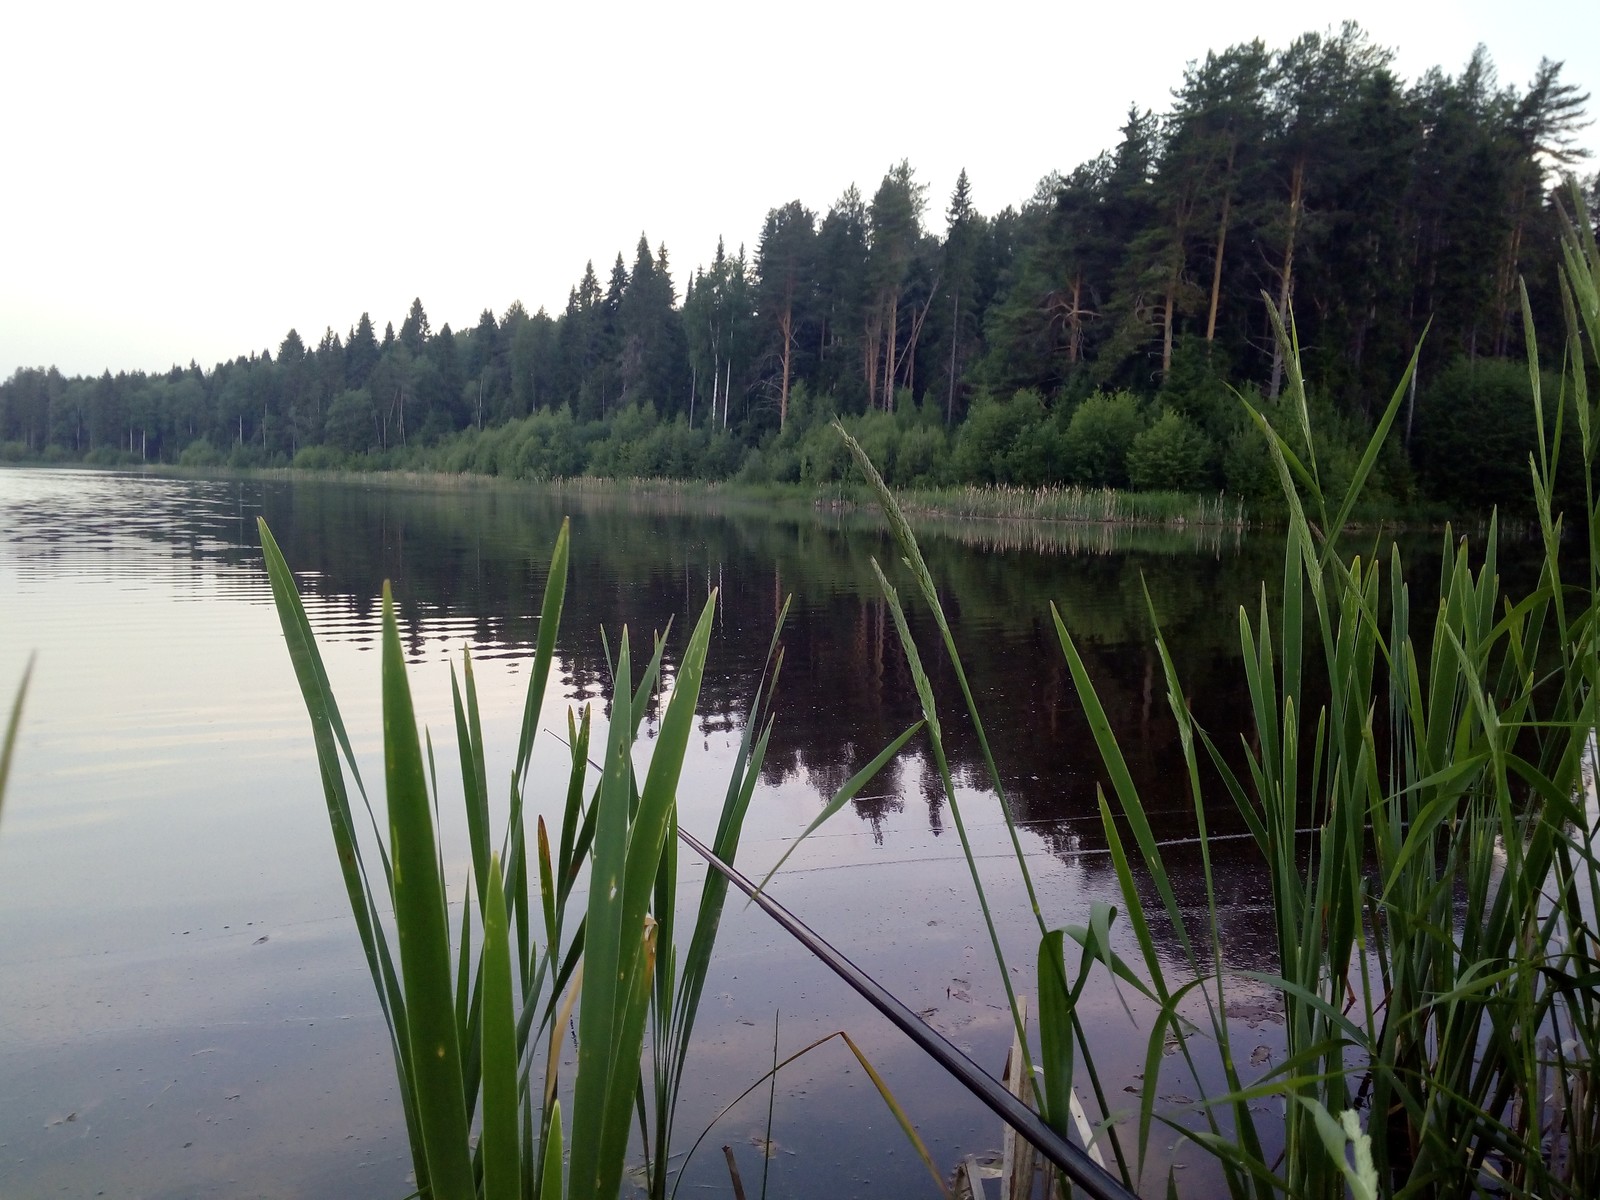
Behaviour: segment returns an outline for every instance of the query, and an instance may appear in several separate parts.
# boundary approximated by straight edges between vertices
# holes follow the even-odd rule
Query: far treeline
[[[1518,280],[1525,280],[1537,324],[1563,330],[1557,287],[1560,235],[1579,192],[1600,212],[1600,180],[1572,184],[1588,99],[1547,59],[1525,89],[1500,85],[1483,47],[1452,77],[1436,67],[1408,86],[1391,71],[1392,54],[1350,23],[1272,51],[1256,40],[1191,63],[1165,112],[1131,110],[1117,146],[1067,173],[1046,175],[1027,202],[986,217],[974,209],[965,171],[938,214],[907,161],[892,167],[868,198],[852,184],[823,215],[794,200],[768,211],[754,255],[724,247],[676,287],[665,248],[640,237],[631,267],[620,252],[605,279],[590,264],[560,313],[485,310],[472,330],[433,329],[420,299],[379,337],[367,313],[342,337],[330,329],[311,347],[292,329],[276,348],[214,366],[67,379],[54,369],[20,370],[0,386],[0,458],[425,468],[541,478],[591,474],[821,483],[840,477],[848,462],[825,420],[841,414],[894,484],[1057,483],[1232,493],[1252,500],[1276,494],[1267,452],[1238,395],[1276,422],[1286,366],[1272,332],[1270,308],[1293,318],[1303,352],[1326,487],[1335,493],[1420,340],[1421,366],[1402,422],[1369,490],[1391,503],[1475,508],[1526,493],[1526,456],[1534,437]]]

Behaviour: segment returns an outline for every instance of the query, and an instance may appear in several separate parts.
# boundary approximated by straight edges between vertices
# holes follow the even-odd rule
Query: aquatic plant
[[[553,839],[542,814],[529,837],[528,775],[536,728],[551,670],[566,586],[569,530],[565,522],[553,549],[509,794],[496,851],[479,709],[470,653],[451,684],[473,881],[453,942],[435,819],[438,791],[431,740],[419,741],[390,590],[384,587],[382,653],[385,798],[383,828],[367,793],[292,575],[264,521],[260,539],[283,631],[311,723],[330,824],[353,915],[388,1028],[419,1192],[432,1197],[609,1197],[619,1193],[634,1111],[646,1122],[641,1060],[647,1028],[652,1032],[651,1128],[646,1137],[651,1193],[664,1196],[672,1117],[726,889],[719,876],[708,874],[681,967],[675,946],[677,791],[706,658],[717,593],[711,593],[681,657],[642,781],[635,766],[638,730],[648,702],[662,680],[665,637],[660,637],[636,682],[629,634],[624,630],[615,656],[605,745],[590,786],[591,708],[568,714],[569,770],[560,825]],[[772,727],[768,710],[780,660],[777,633],[732,772],[714,844],[731,861]],[[575,1011],[578,1054],[570,1091],[570,1138],[565,1138],[558,1086],[561,1035]],[[359,832],[352,786],[372,827],[370,838]],[[587,894],[581,909],[574,893],[587,868]],[[391,905],[397,947],[384,921]]]

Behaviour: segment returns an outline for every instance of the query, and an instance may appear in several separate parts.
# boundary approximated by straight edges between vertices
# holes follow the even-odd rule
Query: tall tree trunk
[[[1511,324],[1512,298],[1515,292],[1517,269],[1525,221],[1523,206],[1519,201],[1513,227],[1509,235],[1505,253],[1497,273],[1496,332],[1495,355],[1503,357],[1507,354]]]
[[[881,330],[881,312],[875,311],[865,324],[862,348],[862,364],[864,376],[867,386],[867,407],[869,411],[876,408],[879,381],[878,358],[880,352]]]
[[[1296,237],[1303,204],[1304,159],[1296,159],[1292,174],[1289,216],[1277,309],[1280,322],[1287,328]],[[1269,394],[1270,399],[1275,400],[1279,397],[1284,363],[1282,342],[1275,336],[1273,340],[1274,348]]]
[[[895,367],[897,373],[904,364],[903,376],[907,390],[914,390],[915,358],[915,350],[938,285],[938,279],[935,278],[927,299],[921,309],[916,314],[904,349],[900,351]]]
[[[887,299],[885,311],[886,327],[886,352],[884,358],[884,381],[883,406],[885,412],[892,412],[894,408],[894,387],[896,375],[899,288],[896,288]]]
[[[959,286],[953,292],[951,346],[946,414],[946,426],[953,424],[953,407],[956,388],[957,352],[960,339],[960,293]]]
[[[1080,360],[1082,344],[1081,302],[1082,278],[1080,270],[1073,278],[1072,305],[1068,315],[1069,331],[1068,359],[1070,364],[1076,365]]]
[[[1170,372],[1173,353],[1175,305],[1176,294],[1179,282],[1179,270],[1176,260],[1167,282],[1163,311],[1163,321],[1164,327],[1163,340],[1162,376],[1164,381]]]
[[[783,339],[782,360],[782,382],[780,396],[780,433],[786,424],[791,369],[793,340],[792,304],[793,287],[791,282],[785,296],[785,303],[780,322],[780,330]]]
[[[1170,371],[1172,363],[1177,294],[1182,283],[1187,257],[1188,229],[1194,215],[1195,199],[1192,185],[1181,190],[1175,199],[1173,213],[1172,245],[1170,251],[1170,261],[1163,305],[1163,345],[1162,374],[1163,380]]]
[[[1223,259],[1231,205],[1231,185],[1224,195],[1213,265],[1213,271],[1206,334],[1207,343],[1214,341],[1220,295]],[[1230,175],[1231,173],[1231,153],[1230,155]]]

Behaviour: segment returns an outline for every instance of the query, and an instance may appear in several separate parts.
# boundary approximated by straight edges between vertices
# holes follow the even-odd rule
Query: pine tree
[[[973,205],[967,171],[962,167],[946,211],[947,229],[942,255],[941,276],[944,290],[949,299],[948,360],[946,368],[945,421],[948,426],[954,422],[958,383],[971,345],[974,306],[973,299],[978,253],[984,233],[984,221]]]
[[[887,172],[869,206],[869,273],[874,303],[867,316],[865,369],[869,406],[873,406],[881,386],[882,408],[893,411],[895,386],[905,357],[900,349],[901,301],[922,237],[921,218],[925,205],[926,186],[916,183],[908,161],[904,159]]]
[[[357,324],[350,332],[345,349],[345,386],[351,390],[364,387],[372,369],[376,366],[380,353],[372,322],[368,313],[363,312]]]
[[[756,257],[758,315],[776,341],[781,370],[779,401],[779,429],[786,425],[797,338],[797,318],[810,308],[810,285],[815,276],[815,215],[797,200],[768,211]]]
[[[430,335],[429,321],[419,298],[415,298],[403,323],[399,336],[400,341],[413,356],[421,354]]]

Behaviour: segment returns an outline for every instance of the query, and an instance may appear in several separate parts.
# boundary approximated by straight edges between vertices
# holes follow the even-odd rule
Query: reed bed
[[[1189,556],[1199,552],[1219,554],[1226,548],[1238,549],[1245,535],[1244,528],[1218,525],[1146,525],[994,519],[973,520],[930,514],[907,515],[910,525],[919,536],[932,535],[987,552],[1025,551],[1036,554],[1111,556],[1134,551],[1172,556]]]
[[[1004,485],[967,486],[963,487],[901,490],[894,495],[903,512],[914,515],[933,513],[957,518],[1171,526],[1213,526],[1241,529],[1248,524],[1243,499],[1222,494],[1213,496],[1176,492],[1132,492],[1109,488],[1050,485],[1029,488]]]

